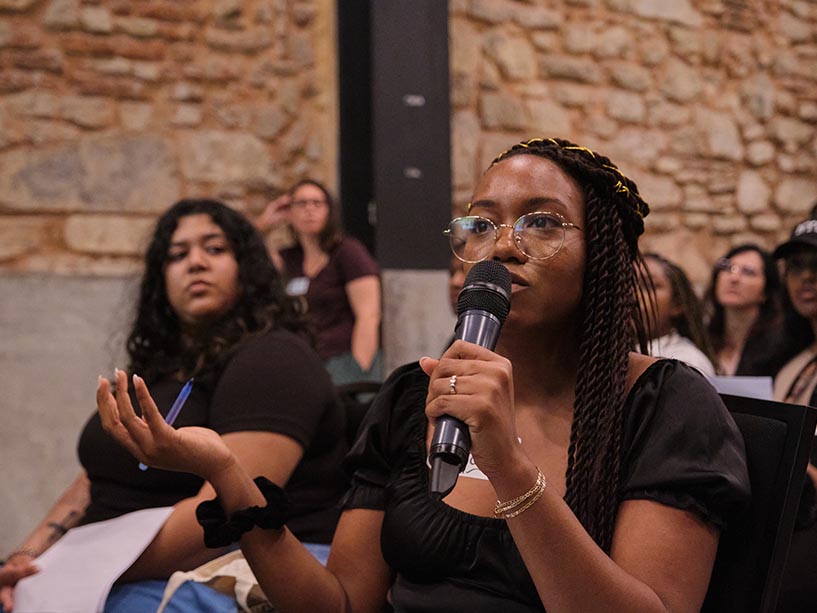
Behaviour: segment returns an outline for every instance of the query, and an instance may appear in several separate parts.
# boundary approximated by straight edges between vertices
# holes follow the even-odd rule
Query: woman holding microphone
[[[674,360],[659,360],[631,352],[640,323],[637,240],[648,208],[635,187],[608,158],[562,139],[531,139],[499,155],[477,185],[467,216],[451,221],[447,230],[454,254],[468,263],[490,259],[507,266],[512,280],[511,308],[494,352],[459,339],[438,359],[426,358],[393,372],[374,402],[347,461],[354,474],[326,568],[316,563],[283,525],[285,513],[274,492],[260,489],[211,432],[169,428],[153,408],[148,387],[137,377],[134,386],[145,417],[137,418],[127,400],[116,401],[100,389],[99,408],[108,431],[136,455],[171,469],[199,472],[211,480],[220,498],[206,508],[215,542],[238,540],[267,597],[279,611],[379,611],[388,600],[396,611],[542,611],[586,610],[699,611],[706,592],[721,530],[740,512],[749,495],[742,439],[716,392],[698,372]],[[429,492],[428,448],[437,418],[445,413],[467,424],[478,474],[461,474],[452,492],[443,500]],[[703,444],[709,451],[702,465],[698,451]]]

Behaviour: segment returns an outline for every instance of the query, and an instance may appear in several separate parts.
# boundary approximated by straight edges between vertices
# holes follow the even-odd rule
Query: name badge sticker
[[[286,284],[286,293],[291,296],[302,296],[307,293],[310,285],[310,280],[307,276],[293,278]]]

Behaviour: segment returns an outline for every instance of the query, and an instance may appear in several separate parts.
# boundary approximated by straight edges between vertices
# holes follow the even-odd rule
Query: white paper
[[[748,397],[766,400],[771,400],[773,391],[773,381],[771,377],[735,376],[718,376],[708,378],[712,384],[719,393]]]
[[[20,580],[14,590],[14,613],[102,613],[109,591],[118,577],[131,566],[152,541],[172,511],[174,507],[160,507],[133,512],[116,518],[71,529],[61,539],[38,558],[35,563],[41,569],[39,573]]]

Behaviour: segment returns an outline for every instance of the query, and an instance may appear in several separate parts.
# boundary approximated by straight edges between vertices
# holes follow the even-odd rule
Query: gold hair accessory
[[[617,178],[613,188],[615,193],[622,194],[628,205],[629,210],[634,214],[631,218],[634,223],[633,229],[636,237],[644,231],[643,220],[649,211],[649,207],[639,195],[637,189],[631,189],[626,183],[630,181],[624,174],[613,162],[606,164],[599,164],[600,167],[615,173]],[[600,155],[588,148],[571,144],[562,144],[554,138],[533,138],[521,142],[502,152],[492,161],[491,166],[501,161],[516,148],[522,148],[527,149],[538,143],[554,146],[566,150],[581,152],[589,156],[598,163]]]
[[[624,193],[629,196],[631,192],[630,193],[630,189],[626,186],[619,180],[615,185],[614,187],[616,192],[620,193]]]
[[[595,152],[585,147],[577,146],[565,146],[564,149],[568,150],[572,150],[581,151],[585,152],[595,159],[596,156]]]

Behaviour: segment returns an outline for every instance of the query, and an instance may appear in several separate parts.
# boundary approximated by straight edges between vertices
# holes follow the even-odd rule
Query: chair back
[[[809,407],[723,394],[722,398],[744,437],[752,494],[750,506],[741,518],[729,525],[722,534],[707,595],[702,610],[714,612],[756,612],[771,613],[775,610],[817,420],[817,410]]]

